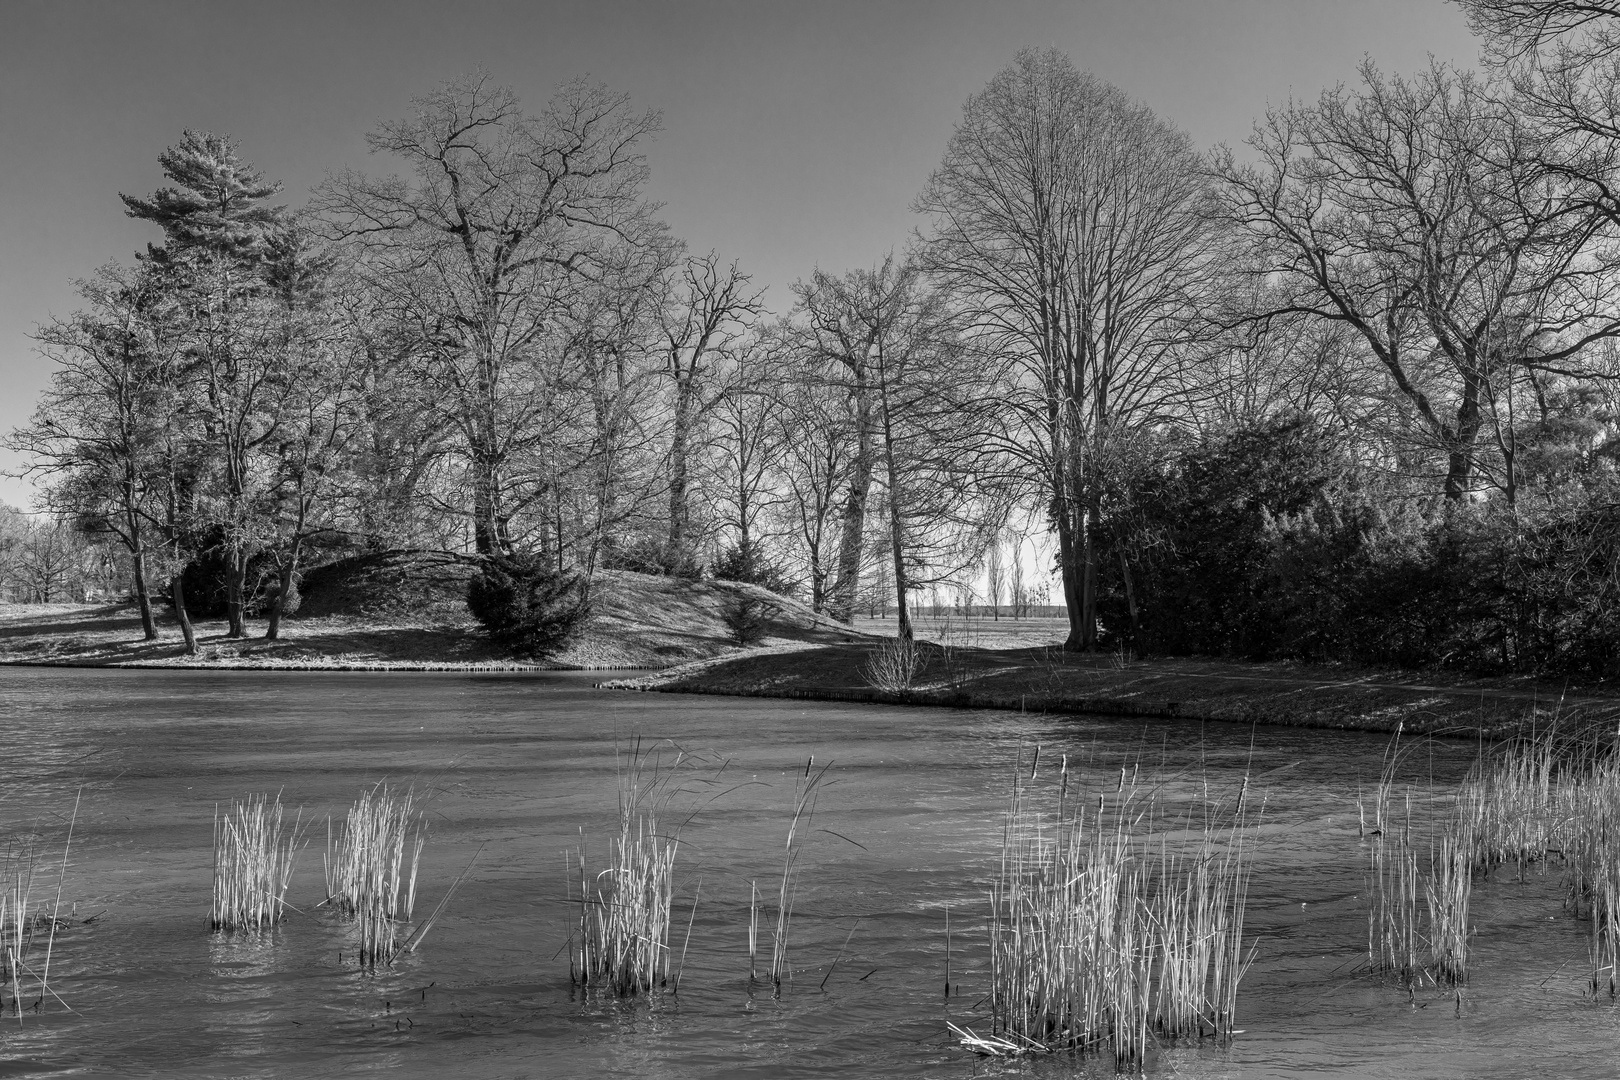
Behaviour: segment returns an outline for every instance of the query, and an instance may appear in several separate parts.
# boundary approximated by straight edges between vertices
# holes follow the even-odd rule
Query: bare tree
[[[1620,3],[1615,0],[1454,0],[1466,11],[1471,29],[1486,38],[1502,59],[1520,58],[1549,46],[1559,49],[1564,63],[1586,64],[1620,52]]]
[[[735,537],[734,546],[722,553],[721,562],[733,576],[757,583],[773,568],[766,563],[765,545],[776,533],[768,524],[787,499],[779,482],[786,448],[782,444],[783,427],[776,412],[784,406],[776,382],[784,375],[782,358],[765,342],[756,338],[736,352],[736,358],[712,410],[712,421],[717,434],[714,466],[709,474],[715,522]]]
[[[804,355],[791,345],[784,348],[794,367],[785,368],[773,391],[774,439],[783,451],[778,465],[796,549],[801,552],[813,611],[828,611],[833,576],[841,545],[839,525],[840,499],[849,483],[859,446],[854,433],[854,404],[847,393],[800,363]]]
[[[86,568],[91,559],[85,536],[69,522],[58,519],[47,522],[29,522],[16,550],[12,569],[13,579],[26,601],[45,604],[85,600]]]
[[[411,181],[341,173],[327,182],[316,203],[339,234],[362,246],[369,281],[387,297],[401,324],[414,330],[425,379],[432,384],[469,476],[473,548],[483,556],[512,550],[512,515],[536,505],[543,521],[558,516],[555,470],[546,467],[560,299],[575,282],[599,276],[604,252],[617,242],[646,243],[659,232],[640,195],[647,171],[638,146],[659,127],[657,113],[633,113],[626,97],[580,81],[565,85],[537,117],[523,113],[515,96],[481,72],[454,80],[415,102],[411,118],[382,125],[368,137],[372,150],[401,157],[413,173]],[[512,463],[527,454],[543,459],[511,476]],[[549,531],[537,531],[542,547],[550,547]]]
[[[797,282],[796,345],[810,379],[821,378],[839,387],[848,404],[850,449],[838,511],[838,536],[832,579],[826,593],[826,610],[835,618],[848,622],[854,611],[866,538],[867,514],[876,464],[877,428],[870,360],[878,327],[858,319],[852,293],[862,285],[857,274],[842,280],[817,270],[809,282]]]
[[[79,287],[90,309],[41,327],[37,335],[42,353],[57,365],[30,425],[10,433],[5,444],[30,456],[29,470],[47,478],[52,511],[117,538],[130,554],[133,589],[147,641],[157,639],[147,579],[152,518],[161,513],[159,502],[165,486],[161,446],[164,419],[172,405],[172,376],[178,345],[172,322],[172,303],[149,271],[109,267]]]
[[[696,571],[691,523],[692,462],[699,426],[720,395],[716,369],[737,364],[736,351],[753,321],[763,312],[762,293],[749,288],[750,277],[740,272],[735,261],[723,270],[713,250],[705,256],[686,258],[679,268],[661,324],[665,372],[670,381],[672,407],[668,478],[669,516],[665,563],[672,572],[689,575]]]
[[[886,572],[897,608],[897,636],[904,641],[913,637],[907,595],[920,585],[955,578],[978,559],[982,548],[977,511],[985,505],[981,413],[993,380],[983,359],[962,341],[958,317],[943,290],[927,287],[916,263],[891,256],[874,269],[851,272],[838,282],[819,279],[813,312],[839,344],[827,377],[847,376],[850,397],[868,396],[875,472],[881,484],[884,538],[889,563]]]
[[[986,595],[992,609],[993,618],[999,622],[1000,609],[1006,590],[1006,570],[1003,559],[1002,538],[998,530],[988,549],[986,577]]]
[[[1214,273],[1221,239],[1201,161],[1186,136],[1113,87],[1079,71],[1061,53],[1025,51],[967,104],[944,157],[916,204],[933,222],[923,241],[927,265],[951,286],[980,337],[1015,366],[1007,397],[1014,414],[1000,447],[1023,464],[1027,483],[1046,507],[1057,538],[1070,624],[1066,648],[1095,648],[1098,539],[1106,445],[1114,428],[1155,422],[1174,410],[1175,391]]]
[[[663,403],[658,399],[664,359],[662,331],[667,279],[675,252],[667,245],[618,244],[607,252],[599,278],[567,296],[562,353],[566,378],[577,400],[576,428],[566,445],[554,444],[553,451],[568,453],[568,469],[582,522],[579,531],[587,574],[593,574],[603,546],[612,538],[649,530],[658,515],[648,509],[659,500]]]
[[[1304,314],[1350,327],[1412,412],[1421,438],[1444,458],[1442,491],[1455,502],[1473,488],[1482,471],[1512,499],[1516,486],[1515,395],[1535,392],[1536,380],[1552,373],[1583,372],[1584,352],[1592,342],[1620,333],[1612,273],[1593,258],[1602,222],[1571,197],[1570,188],[1538,160],[1531,135],[1476,79],[1436,66],[1414,80],[1385,79],[1368,65],[1363,90],[1330,89],[1314,107],[1293,106],[1271,112],[1250,141],[1261,161],[1243,166],[1228,152],[1218,162],[1232,216],[1249,232],[1262,256],[1255,271],[1279,282],[1286,293],[1265,316]],[[1486,433],[1499,444],[1494,460],[1483,454]]]

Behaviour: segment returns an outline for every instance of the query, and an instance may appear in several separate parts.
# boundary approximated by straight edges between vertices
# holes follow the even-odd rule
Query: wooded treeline
[[[774,314],[744,268],[672,238],[646,197],[644,148],[660,119],[603,87],[573,82],[535,114],[481,73],[444,85],[369,138],[402,174],[335,173],[296,210],[227,137],[191,132],[159,158],[170,186],[123,202],[162,235],[143,255],[80,284],[85,307],[38,332],[56,373],[33,422],[9,437],[45,477],[50,509],[77,532],[123,550],[149,634],[153,596],[173,604],[190,643],[187,605],[221,603],[233,636],[261,613],[274,637],[306,567],[382,551],[433,551],[473,566],[472,610],[521,649],[555,647],[588,607],[591,578],[604,567],[747,581],[793,592],[837,619],[883,594],[908,633],[906,598],[944,582],[977,582],[999,604],[1028,570],[1004,548],[1009,525],[1033,521],[1051,529],[1074,647],[1607,673],[1620,664],[1620,475],[1616,475],[1620,316],[1620,7],[1544,0],[1473,0],[1465,6],[1492,49],[1480,73],[1438,65],[1403,78],[1365,66],[1360,84],[1267,112],[1246,148],[1201,151],[1176,127],[1052,51],[1023,53],[971,100],[917,202],[914,244],[844,274],[812,270]]]

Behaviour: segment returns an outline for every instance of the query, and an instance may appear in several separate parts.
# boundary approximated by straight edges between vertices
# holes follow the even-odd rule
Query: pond
[[[282,1076],[363,1073],[471,1077],[630,1075],[681,1077],[1110,1075],[1110,1067],[1061,1059],[981,1060],[955,1046],[946,1021],[983,1028],[988,955],[983,924],[1014,761],[1039,743],[1045,762],[1067,754],[1085,784],[1107,786],[1124,762],[1157,771],[1187,791],[1235,792],[1247,771],[1263,798],[1247,921],[1259,951],[1239,993],[1238,1034],[1230,1044],[1168,1048],[1149,1055],[1149,1075],[1199,1077],[1596,1075],[1611,1071],[1620,1012],[1588,994],[1584,928],[1561,908],[1557,874],[1501,875],[1476,885],[1472,978],[1461,1007],[1443,991],[1408,993],[1364,974],[1367,906],[1356,797],[1378,777],[1388,739],[1364,734],[595,691],[601,673],[498,675],[65,670],[0,668],[1,824],[13,838],[35,833],[41,870],[34,891],[54,897],[67,821],[78,803],[50,981],[64,1001],[0,1022],[0,1075]],[[680,990],[624,1003],[579,994],[569,983],[566,860],[582,837],[600,853],[616,823],[616,760],[638,737],[645,748],[669,743],[727,761],[719,797],[696,811],[681,833],[674,917],[685,954]],[[470,873],[419,949],[375,976],[355,970],[349,928],[318,905],[327,813],[339,819],[367,783],[413,783],[431,819],[417,906],[430,908],[477,854]],[[315,824],[288,897],[299,910],[271,934],[227,936],[207,930],[215,804],[276,791]],[[811,758],[830,767],[801,862],[787,982],[779,994],[748,979],[749,886],[775,891],[795,786]],[[1473,744],[1435,742],[1408,756],[1409,782],[1422,792],[1453,788],[1478,752]],[[948,947],[957,995],[943,995]]]

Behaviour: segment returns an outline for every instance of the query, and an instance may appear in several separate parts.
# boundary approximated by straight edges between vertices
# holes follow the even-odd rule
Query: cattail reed
[[[325,860],[326,900],[336,911],[353,918],[359,933],[358,961],[362,969],[389,963],[401,947],[399,931],[412,918],[419,860],[425,841],[426,824],[422,814],[415,807],[413,790],[400,792],[381,782],[361,795],[337,831],[328,817],[328,839]],[[405,852],[410,847],[409,871],[405,871]]]
[[[1159,819],[1152,797],[1139,794],[1136,776],[1122,773],[1115,798],[1074,799],[1071,815],[1051,819],[1034,808],[1017,777],[1005,819],[1000,872],[992,888],[991,965],[993,1036],[968,1040],[981,1052],[1011,1052],[1010,1048],[1110,1053],[1121,1071],[1139,1069],[1152,1040],[1230,1036],[1235,1019],[1237,987],[1248,965],[1242,946],[1248,874],[1242,805],[1221,825],[1210,807],[1202,830],[1167,830]],[[1065,768],[1058,779],[1065,792],[1075,783]]]
[[[575,857],[580,879],[577,893],[578,925],[571,947],[571,976],[579,985],[606,985],[618,996],[630,996],[669,984],[671,959],[669,941],[678,837],[660,827],[660,815],[677,788],[671,780],[686,758],[680,753],[667,771],[654,758],[641,755],[638,746],[619,782],[619,829],[610,844],[606,867],[592,875],[583,837]]]
[[[214,870],[211,929],[229,931],[267,928],[280,921],[286,907],[286,897],[301,835],[301,811],[290,829],[286,827],[281,799],[260,795],[235,803],[222,815],[216,806],[214,825]]]

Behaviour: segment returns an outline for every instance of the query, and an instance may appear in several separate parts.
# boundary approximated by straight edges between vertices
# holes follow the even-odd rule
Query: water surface
[[[1355,972],[1366,943],[1363,861],[1354,800],[1377,777],[1387,739],[1365,734],[596,691],[593,676],[0,669],[0,826],[59,853],[76,792],[83,791],[62,897],[77,921],[57,941],[50,982],[68,1003],[0,1022],[0,1075],[297,1076],[305,1075],[774,1077],[1075,1075],[1072,1061],[985,1062],[954,1047],[946,1020],[982,1027],[986,950],[981,926],[1013,761],[1038,743],[1048,764],[1067,753],[1088,784],[1107,787],[1125,761],[1161,776],[1172,799],[1232,794],[1247,771],[1266,798],[1247,921],[1260,946],[1239,998],[1241,1033],[1229,1047],[1177,1047],[1153,1054],[1150,1075],[1198,1077],[1513,1077],[1611,1072],[1619,1012],[1584,995],[1586,946],[1581,927],[1561,910],[1555,876],[1477,884],[1473,977],[1461,1012],[1448,994],[1409,994]],[[214,806],[265,791],[319,820],[342,813],[366,783],[413,781],[433,822],[418,889],[420,914],[479,851],[475,868],[419,950],[374,977],[353,969],[347,927],[319,910],[324,824],[302,857],[289,899],[303,911],[270,935],[227,937],[207,932]],[[568,979],[564,857],[581,839],[603,851],[616,817],[615,755],[637,738],[726,759],[724,794],[683,828],[675,921],[684,929],[701,881],[679,993],[626,1004],[579,996]],[[746,931],[750,881],[775,890],[795,784],[811,757],[831,767],[802,863],[790,957],[796,973],[779,995],[749,982]],[[1477,750],[1467,743],[1434,743],[1407,760],[1417,795],[1454,786]],[[955,995],[945,998],[948,907]]]

